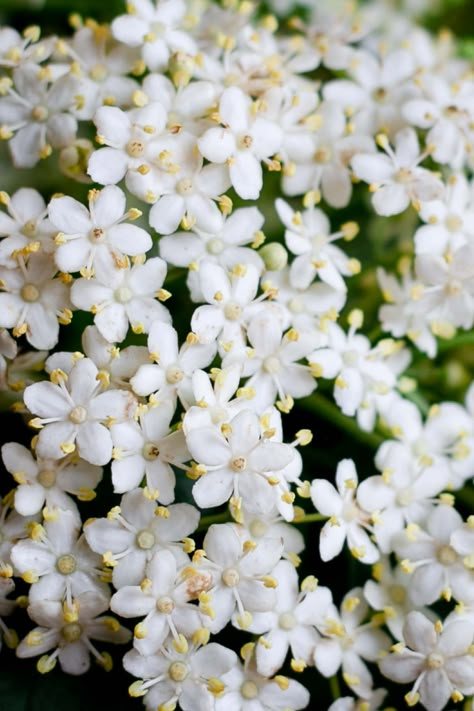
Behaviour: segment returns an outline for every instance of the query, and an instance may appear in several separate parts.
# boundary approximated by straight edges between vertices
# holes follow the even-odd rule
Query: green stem
[[[470,331],[459,334],[451,339],[443,339],[438,342],[438,352],[441,353],[451,350],[460,346],[469,345],[474,344],[474,331]]]
[[[366,432],[360,429],[355,420],[342,414],[339,408],[319,393],[315,391],[310,397],[299,399],[297,405],[321,418],[330,422],[338,428],[342,430],[361,443],[376,450],[385,439],[375,432]]]
[[[302,517],[298,519],[291,522],[292,524],[297,525],[315,522],[324,521],[328,519],[328,517],[321,514],[316,513],[312,514],[306,514]]]
[[[341,696],[341,692],[339,682],[337,675],[335,675],[329,678],[329,680],[330,688],[332,696],[334,700],[339,699]]]

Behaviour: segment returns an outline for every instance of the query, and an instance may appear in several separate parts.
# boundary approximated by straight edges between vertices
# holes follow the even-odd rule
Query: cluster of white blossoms
[[[45,158],[59,167],[58,192],[45,197],[35,186],[0,193],[0,392],[35,434],[2,444],[4,479],[13,481],[0,506],[0,639],[21,658],[38,657],[37,671],[84,675],[94,661],[109,671],[116,657],[133,680],[128,691],[151,711],[271,711],[317,707],[307,688],[338,688],[330,711],[371,711],[397,705],[396,688],[409,705],[439,711],[474,695],[474,515],[466,514],[462,495],[474,478],[474,383],[465,388],[464,397],[420,407],[408,369],[414,357],[434,359],[439,344],[474,326],[474,71],[447,32],[436,36],[388,2],[368,2],[359,9],[328,1],[309,3],[293,17],[284,17],[284,2],[269,3],[275,15],[246,0],[132,0],[108,26],[73,15],[71,37],[41,37],[38,27],[0,29],[0,133],[14,169],[25,176]],[[333,480],[314,476],[301,449],[314,441],[311,429],[292,426],[300,398],[309,403],[319,385],[333,416],[377,441],[373,469],[359,478],[350,451],[341,451]],[[367,266],[354,256],[367,235],[353,196],[364,203],[367,219],[394,220],[410,249],[394,265],[374,268],[378,320],[370,325],[350,287]],[[340,596],[324,565],[344,552],[354,557],[360,581]],[[318,521],[319,556],[308,550],[299,524]],[[63,335],[81,312],[77,351],[64,350]],[[22,638],[7,623],[25,609],[30,631]],[[109,490],[102,514],[91,519],[87,503]],[[240,657],[226,642],[228,629],[241,643]],[[74,197],[59,191],[71,179],[78,182]],[[327,446],[316,434],[314,450]]]

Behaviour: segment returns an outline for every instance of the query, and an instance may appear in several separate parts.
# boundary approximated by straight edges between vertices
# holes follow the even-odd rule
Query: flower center
[[[222,240],[218,238],[213,238],[207,242],[206,247],[208,253],[214,256],[221,254],[224,249],[224,244]]]
[[[240,576],[238,570],[234,568],[228,568],[223,571],[221,578],[224,584],[228,587],[237,587],[240,581]]]
[[[81,424],[85,422],[87,418],[87,411],[85,407],[79,405],[74,407],[69,414],[69,419],[72,423],[77,424]]]
[[[438,669],[442,667],[444,663],[444,660],[441,654],[437,653],[431,653],[427,658],[427,666],[432,669]]]
[[[295,617],[292,612],[286,612],[281,614],[279,618],[279,624],[280,628],[287,631],[291,630],[296,626],[297,622]]]
[[[180,196],[184,196],[192,194],[193,190],[193,184],[191,178],[183,178],[178,182],[176,186],[176,190]]]
[[[385,100],[387,96],[387,92],[385,88],[381,87],[378,87],[373,93],[373,98],[377,101],[381,102]]]
[[[226,420],[228,415],[226,410],[218,405],[217,405],[209,409],[209,413],[211,417],[212,423],[217,424]]]
[[[395,604],[404,604],[406,599],[406,590],[403,586],[399,585],[394,585],[389,588],[389,593],[392,600]]]
[[[258,695],[259,691],[257,686],[255,682],[250,680],[246,680],[240,687],[240,691],[241,695],[244,699],[249,700],[255,699]]]
[[[462,221],[457,215],[451,214],[446,217],[445,222],[446,229],[451,232],[455,232],[460,230],[462,226]]]
[[[101,228],[97,227],[90,231],[89,236],[89,240],[93,243],[95,244],[104,242],[106,238],[106,231]]]
[[[412,174],[409,168],[403,167],[402,167],[395,173],[394,178],[396,182],[401,183],[408,183],[412,181]]]
[[[56,563],[56,567],[59,572],[64,575],[69,575],[75,572],[77,566],[75,558],[69,554],[64,554],[57,559]]]
[[[36,286],[32,284],[25,284],[22,288],[20,293],[22,298],[25,302],[34,302],[38,300],[40,293]]]
[[[133,293],[129,287],[123,286],[117,289],[114,293],[115,300],[119,303],[126,303],[130,301],[133,297]]]
[[[152,548],[155,544],[156,540],[154,535],[150,530],[145,529],[137,533],[136,539],[136,543],[139,548],[143,550],[148,550]]]
[[[303,312],[304,311],[304,307],[302,299],[295,297],[289,301],[287,305],[289,310],[293,313],[295,314],[299,314]]]
[[[250,149],[253,143],[253,137],[247,134],[244,134],[239,137],[237,141],[237,145],[240,150],[246,150]]]
[[[449,566],[453,564],[458,560],[458,556],[455,550],[449,545],[443,545],[438,548],[436,555],[437,559],[442,565]]]
[[[40,485],[46,488],[50,488],[55,484],[56,480],[56,470],[41,470],[38,474],[37,479]]]
[[[31,115],[34,121],[43,122],[47,120],[49,115],[49,112],[46,106],[40,105],[36,105],[32,110]]]
[[[23,226],[21,230],[21,232],[24,236],[28,237],[32,237],[36,234],[37,226],[36,221],[32,219],[32,220],[27,221]]]
[[[263,537],[266,533],[268,529],[268,524],[264,521],[259,519],[255,519],[257,520],[252,521],[249,528],[250,533],[253,538],[259,538]]]
[[[176,384],[180,382],[184,378],[184,374],[181,368],[176,365],[170,365],[166,370],[166,379],[168,383],[172,384]]]
[[[326,164],[331,160],[332,156],[332,151],[330,147],[326,146],[320,146],[316,151],[314,155],[314,159],[317,163],[321,163]]]
[[[69,643],[76,642],[81,638],[83,630],[81,625],[76,622],[65,624],[61,629],[61,634],[64,639]]]
[[[343,360],[345,364],[349,366],[353,366],[357,363],[358,359],[358,355],[357,351],[353,350],[352,350],[345,352],[343,355]]]
[[[462,293],[463,289],[462,283],[458,280],[454,280],[449,282],[445,286],[445,293],[449,296],[458,296]]]
[[[428,450],[427,444],[425,440],[423,439],[418,439],[417,441],[413,443],[412,447],[412,451],[414,455],[418,457],[422,457],[423,455],[427,454]]]
[[[132,140],[127,143],[126,150],[129,156],[134,157],[139,157],[143,155],[144,151],[144,142],[137,140]]]
[[[264,371],[270,374],[274,374],[278,373],[281,369],[281,365],[280,361],[278,357],[272,355],[264,359],[262,366]]]
[[[396,498],[398,504],[403,507],[409,506],[412,502],[414,497],[413,496],[413,492],[411,488],[407,488],[398,492]]]
[[[243,456],[238,456],[234,458],[231,461],[230,465],[232,470],[236,472],[241,472],[245,470],[247,466],[247,462],[245,457]]]
[[[159,455],[159,450],[155,443],[148,442],[143,446],[142,454],[145,460],[149,461],[153,461],[157,459]]]
[[[156,36],[154,37],[157,38],[166,34],[167,30],[167,26],[165,23],[161,22],[158,21],[151,24],[151,29],[152,33]]]
[[[239,320],[242,314],[242,309],[240,305],[232,302],[230,302],[225,305],[224,310],[224,314],[227,320],[234,321]]]
[[[158,611],[164,614],[171,614],[175,608],[175,604],[172,598],[168,596],[163,596],[158,599],[156,603],[156,607]]]
[[[98,82],[102,81],[106,78],[108,73],[106,65],[99,63],[92,67],[89,73],[91,79]]]
[[[187,676],[189,672],[188,667],[185,663],[181,662],[173,662],[170,666],[168,672],[169,676],[173,681],[178,682],[184,681]]]

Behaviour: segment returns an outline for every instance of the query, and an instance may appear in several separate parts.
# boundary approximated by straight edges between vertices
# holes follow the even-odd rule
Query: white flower
[[[171,129],[176,128],[182,129],[188,133],[198,136],[202,134],[205,129],[209,127],[209,121],[207,114],[209,107],[215,105],[221,92],[219,84],[214,81],[194,80],[185,86],[181,81],[177,87],[164,73],[151,72],[145,76],[142,82],[142,89],[152,102],[160,101],[168,113],[168,123]],[[183,62],[190,61],[190,57],[179,53],[175,59],[182,58]]]
[[[357,268],[341,249],[331,243],[340,238],[351,239],[357,234],[358,228],[356,223],[347,223],[341,227],[340,231],[330,234],[330,227],[329,220],[323,211],[313,206],[301,212],[293,210],[287,202],[278,197],[275,203],[276,209],[281,220],[285,226],[285,241],[288,248],[296,257],[291,264],[289,278],[292,286],[302,289],[307,288],[317,276],[324,282],[335,289],[345,291],[347,287],[342,277],[352,275],[356,272]]]
[[[100,556],[91,550],[84,536],[80,534],[77,516],[69,511],[58,509],[54,516],[44,521],[44,525],[36,523],[31,527],[30,538],[19,541],[12,549],[11,555],[14,568],[30,586],[28,595],[30,602],[49,600],[67,601],[68,605],[72,603],[72,598],[87,591],[95,591],[109,599],[109,586],[104,582]]]
[[[78,100],[79,90],[79,80],[71,73],[65,74],[52,81],[42,78],[37,65],[28,63],[15,69],[13,73],[14,90],[11,86],[7,89],[7,96],[0,98],[0,123],[2,138],[9,139],[9,147],[15,168],[31,168],[41,159],[47,158],[54,149],[62,148],[70,144],[75,139],[77,128],[77,120],[69,111],[74,108],[74,102]]]
[[[336,480],[337,490],[329,481],[322,479],[314,479],[311,485],[311,498],[316,509],[329,518],[321,530],[319,547],[320,555],[323,561],[331,560],[341,552],[346,540],[352,554],[363,563],[374,563],[379,557],[379,552],[369,536],[372,531],[369,515],[357,502],[356,495],[358,480],[356,469],[353,461],[348,458],[339,462],[336,473]]]
[[[220,429],[216,426],[194,427],[186,433],[186,442],[192,457],[201,465],[200,477],[193,487],[193,496],[199,507],[206,508],[217,506],[233,498],[234,504],[239,507],[239,500],[253,513],[264,513],[273,507],[276,497],[272,484],[286,466],[291,462],[295,455],[294,449],[288,444],[270,441],[268,436],[262,435],[258,414],[245,408]]]
[[[189,504],[183,503],[173,504],[166,508],[162,507],[158,509],[155,501],[146,497],[142,489],[138,488],[126,493],[121,499],[120,506],[114,507],[105,518],[97,518],[84,525],[84,534],[92,550],[102,555],[105,564],[112,568],[112,582],[117,589],[127,585],[137,585],[144,579],[146,565],[156,551],[165,550],[172,552],[180,566],[188,563],[188,557],[184,551],[191,542],[187,537],[196,530],[199,522],[199,511]]]
[[[94,121],[101,144],[105,146],[92,153],[89,159],[87,172],[94,181],[104,185],[115,184],[125,178],[126,187],[134,194],[143,199],[147,198],[152,183],[156,183],[157,176],[151,172],[150,164],[153,153],[152,147],[157,138],[166,128],[167,112],[159,102],[153,102],[142,108],[125,111],[113,106],[101,106],[95,114]]]
[[[221,677],[224,687],[224,693],[216,699],[215,711],[283,711],[287,709],[297,710],[307,708],[310,701],[310,695],[306,688],[299,682],[281,675],[274,678],[259,673],[255,668],[255,664],[252,653],[248,651],[243,664],[237,664],[228,672]]]
[[[403,444],[387,439],[379,448],[376,454],[375,463],[382,475],[368,476],[358,487],[357,500],[360,506],[372,515],[374,525],[372,530],[376,542],[380,549],[387,553],[391,550],[392,537],[401,531],[407,523],[421,523],[430,512],[433,504],[449,482],[450,472],[446,461],[440,458],[432,459],[428,455],[417,457]]]
[[[125,46],[121,43],[111,40],[108,26],[102,25],[89,26],[87,23],[75,31],[65,50],[80,67],[82,71],[81,82],[94,101],[88,102],[96,108],[102,104],[113,104],[123,107],[131,106],[133,93],[140,87],[137,80],[129,76],[136,67],[140,54],[137,49]],[[83,110],[80,116],[90,120],[90,115]]]
[[[225,268],[231,269],[238,264],[254,264],[261,274],[263,270],[263,261],[253,248],[244,246],[253,242],[257,244],[258,240],[264,236],[261,231],[264,221],[264,217],[257,207],[244,207],[236,210],[226,218],[222,214],[220,226],[211,232],[201,231],[196,224],[190,232],[179,232],[173,235],[165,235],[159,241],[158,245],[160,256],[170,264],[188,268],[191,264],[198,263],[204,257],[214,260]],[[196,301],[202,300],[196,297]]]
[[[162,71],[166,69],[171,53],[180,50],[194,55],[196,51],[195,43],[191,36],[181,29],[187,8],[186,3],[182,0],[135,0],[127,5],[129,15],[116,16],[111,25],[112,33],[116,39],[131,47],[141,47],[142,57],[149,69],[153,71]]]
[[[11,196],[6,193],[1,193],[1,202],[7,207],[7,212],[0,212],[0,235],[4,237],[0,243],[0,264],[13,269],[18,265],[14,256],[17,250],[25,250],[26,253],[39,247],[46,252],[51,252],[55,246],[52,240],[54,230],[50,222],[47,218],[47,209],[44,199],[38,191],[32,188],[23,187],[14,192]]]
[[[420,286],[408,269],[402,274],[399,281],[396,276],[389,274],[381,267],[377,267],[376,273],[378,282],[384,298],[387,303],[379,307],[378,316],[384,330],[390,332],[394,337],[399,338],[406,335],[418,348],[432,358],[437,354],[437,341],[431,330],[428,315],[428,309],[422,311],[412,296],[419,291]]]
[[[223,359],[224,366],[236,361],[242,363],[242,377],[248,377],[245,386],[256,391],[251,405],[260,413],[275,404],[284,411],[289,411],[293,404],[293,399],[304,397],[311,394],[317,385],[309,364],[299,362],[304,359],[308,361],[310,355],[318,341],[317,333],[313,331],[300,332],[294,329],[290,329],[283,333],[281,319],[275,317],[275,309],[263,307],[251,320],[247,329],[247,338],[251,346],[242,352],[233,347]]]
[[[436,254],[441,256],[456,251],[456,249],[472,242],[474,235],[474,208],[472,196],[472,187],[463,173],[456,173],[449,177],[443,199],[431,201],[422,204],[419,213],[420,217],[426,224],[418,228],[414,236],[416,254]]]
[[[416,605],[410,596],[409,583],[409,578],[399,564],[391,568],[389,555],[377,563],[373,569],[374,580],[367,580],[363,586],[364,596],[371,608],[384,613],[386,626],[397,641],[403,640],[403,626],[409,613],[416,609],[431,619],[436,620],[436,616],[428,607]]]
[[[49,513],[53,512],[57,508],[66,509],[76,513],[80,519],[77,507],[70,494],[77,496],[81,500],[86,500],[94,496],[94,491],[102,476],[102,469],[79,459],[68,456],[60,460],[35,458],[27,448],[17,442],[10,442],[3,445],[1,449],[2,458],[6,469],[11,473],[17,484],[14,501],[15,509],[24,516],[29,516],[38,513],[45,504]]]
[[[196,137],[181,130],[177,137],[172,136],[168,139],[158,140],[154,148],[160,157],[168,153],[175,167],[167,173],[166,178],[160,190],[161,195],[152,206],[149,213],[149,223],[158,233],[166,235],[175,232],[180,225],[187,230],[195,226],[197,230],[212,233],[219,230],[222,220],[221,213],[216,203],[220,196],[226,192],[230,186],[230,182],[226,166],[210,164],[203,167],[203,158],[197,149]]]
[[[299,285],[293,286],[290,279],[290,268],[288,264],[283,270],[266,272],[264,284],[270,289],[274,289],[276,293],[273,299],[273,303],[283,306],[288,320],[286,325],[291,326],[300,331],[315,331],[318,335],[320,347],[327,344],[327,337],[325,325],[328,320],[335,320],[346,302],[348,291],[335,289],[322,281],[316,281],[302,289]]]
[[[387,137],[383,134],[378,136],[378,143],[386,153],[366,154],[360,153],[352,158],[352,167],[356,177],[370,184],[370,188],[373,193],[372,203],[378,215],[389,216],[401,213],[412,203],[418,205],[422,202],[441,198],[444,190],[444,185],[434,173],[427,169],[418,166],[425,159],[428,153],[420,153],[418,138],[413,128],[406,128],[398,131],[394,139],[395,147],[395,152],[391,147]]]
[[[153,257],[143,262],[139,260],[131,267],[127,266],[110,272],[102,273],[91,279],[82,278],[75,280],[71,289],[71,300],[77,308],[94,313],[94,322],[103,337],[111,343],[122,342],[126,337],[130,326],[137,333],[148,333],[154,321],[171,322],[171,316],[167,308],[159,302],[159,298],[166,299],[170,294],[162,286],[166,276],[166,264],[160,257]]]
[[[328,328],[329,341],[327,347],[320,348],[307,356],[314,373],[318,373],[318,377],[331,378],[335,377],[334,398],[343,413],[348,416],[354,416],[357,412],[357,420],[360,427],[365,430],[373,430],[377,413],[383,406],[383,400],[388,399],[396,383],[396,377],[407,365],[408,351],[401,349],[402,344],[388,339],[381,341],[373,348],[368,338],[356,331],[362,323],[362,314],[358,309],[349,314],[349,327],[347,335],[338,324],[330,322]]]
[[[251,111],[251,101],[240,88],[230,87],[222,93],[219,105],[219,117],[223,126],[208,129],[198,141],[198,146],[203,156],[213,163],[228,163],[231,182],[238,195],[244,199],[258,199],[263,183],[261,160],[266,161],[278,151],[282,140],[282,130],[277,124],[259,116],[255,118]]]
[[[131,345],[121,349],[107,341],[100,333],[95,325],[89,325],[83,330],[81,340],[84,354],[94,362],[98,369],[104,382],[109,382],[110,386],[120,389],[130,389],[129,381],[140,366],[148,361],[148,351],[146,346]],[[45,370],[49,373],[58,368],[68,373],[76,361],[74,353],[64,352],[56,352],[49,356],[45,364]]]
[[[350,164],[353,155],[374,152],[373,140],[365,135],[347,135],[347,120],[342,108],[337,102],[324,101],[316,112],[303,119],[311,133],[312,147],[303,160],[293,165],[290,170],[285,171],[282,182],[283,193],[290,196],[301,195],[310,191],[316,195],[322,194],[323,198],[331,207],[338,208],[345,207],[351,199],[352,187]]]
[[[90,640],[97,640],[110,644],[124,644],[130,640],[131,633],[113,617],[101,614],[108,610],[108,598],[93,591],[85,591],[65,606],[61,601],[43,600],[32,601],[28,608],[29,617],[39,625],[30,631],[15,650],[18,658],[28,658],[42,654],[37,664],[38,672],[45,673],[51,671],[58,661],[63,672],[74,675],[83,675],[90,669],[91,655],[98,664],[106,670],[112,669],[112,660],[108,652],[99,652]]]
[[[191,429],[204,426],[211,426],[228,422],[241,410],[248,407],[248,398],[243,392],[240,396],[234,397],[240,381],[241,368],[239,364],[235,364],[226,368],[222,368],[211,377],[203,369],[196,369],[192,375],[191,384],[195,404],[191,405],[186,411],[183,418],[183,430],[186,435]]]
[[[28,342],[36,349],[50,350],[57,344],[59,337],[59,324],[70,324],[72,316],[71,304],[69,296],[70,288],[62,279],[56,276],[57,268],[49,254],[32,254],[26,263],[21,255],[18,257],[16,270],[0,267],[0,274],[3,290],[0,294],[0,326],[13,329],[13,336],[18,337],[24,334]]]
[[[136,586],[123,586],[111,597],[110,609],[122,617],[140,619],[135,628],[134,648],[144,655],[151,654],[161,647],[168,637],[172,636],[178,646],[183,644],[183,639],[189,639],[203,625],[198,606],[190,602],[195,595],[193,588],[193,582],[185,572],[181,574],[175,557],[169,550],[156,551],[147,565],[145,572],[146,577]]]
[[[68,376],[60,371],[51,373],[53,382],[39,382],[27,387],[24,396],[25,404],[32,413],[38,415],[36,422],[40,429],[37,447],[37,454],[43,458],[59,459],[77,449],[78,455],[92,464],[103,465],[110,461],[112,454],[112,439],[106,424],[111,417],[115,421],[134,415],[136,400],[131,392],[124,390],[109,390],[101,393],[102,383],[97,377],[99,371],[90,359],[82,358],[77,361]]]
[[[12,508],[12,501],[13,497],[11,493],[10,496],[5,497],[2,503],[0,503],[0,579],[9,579],[18,573],[13,568],[11,557],[11,551],[13,546],[30,535],[32,524],[37,523],[38,515],[25,517]]]
[[[465,621],[451,622],[443,628],[440,622],[434,624],[418,611],[412,611],[407,617],[404,627],[404,639],[407,646],[398,643],[390,654],[380,661],[380,668],[384,676],[398,683],[405,683],[415,682],[412,688],[404,698],[411,707],[419,701],[429,711],[441,711],[451,699],[457,701],[474,692],[474,659],[470,651],[474,635],[474,627]]]
[[[143,701],[148,711],[154,711],[158,708],[172,708],[178,701],[182,711],[213,711],[215,707],[215,696],[223,691],[224,686],[221,680],[222,676],[238,663],[237,654],[218,643],[209,643],[202,647],[193,643],[184,652],[179,652],[170,644],[163,647],[153,654],[148,656],[142,655],[135,649],[126,652],[123,658],[123,664],[126,671],[139,679],[130,686],[129,691],[132,697],[144,697]]]
[[[170,325],[161,321],[155,321],[151,326],[148,338],[148,349],[150,353],[150,359],[155,362],[141,365],[130,382],[133,389],[138,395],[147,396],[154,392],[153,401],[155,405],[162,401],[168,401],[175,404],[178,397],[188,405],[192,402],[190,384],[192,375],[195,370],[207,367],[215,356],[216,346],[213,342],[203,344],[199,343],[197,337],[193,334],[179,347],[177,331]]]
[[[60,232],[56,236],[55,241],[57,246],[54,258],[59,269],[64,272],[81,272],[82,277],[90,277],[95,271],[110,272],[125,265],[124,255],[137,256],[149,251],[152,246],[152,239],[144,229],[130,224],[122,224],[128,219],[135,219],[142,214],[137,210],[126,210],[126,197],[122,189],[110,184],[101,191],[91,190],[88,195],[89,209],[73,198],[66,196],[53,198],[48,205],[48,213],[51,223]]]
[[[415,258],[415,273],[421,285],[415,295],[417,302],[415,307],[426,313],[432,325],[434,331],[439,323],[438,330],[442,333],[444,328],[447,333],[458,327],[465,329],[470,329],[474,322],[474,245],[465,245],[450,253],[448,259],[435,253],[431,254],[422,253]]]
[[[56,36],[52,36],[40,39],[40,28],[33,26],[25,29],[21,35],[15,28],[3,26],[0,30],[0,66],[7,68],[13,68],[23,64],[38,64],[48,59],[54,50],[57,40]]]
[[[257,671],[266,677],[272,676],[282,667],[290,649],[292,654],[291,664],[299,672],[312,663],[312,659],[317,642],[320,638],[315,625],[321,623],[326,614],[328,606],[332,603],[332,594],[328,587],[317,586],[316,580],[307,580],[298,591],[298,575],[293,565],[288,561],[282,560],[276,566],[272,574],[278,583],[276,590],[276,603],[273,611],[265,613],[254,613],[250,631],[261,635],[256,646],[255,658]]]
[[[201,612],[209,618],[206,622],[206,626],[213,634],[222,630],[232,618],[233,624],[242,629],[247,629],[252,621],[252,612],[268,612],[273,609],[276,601],[275,592],[276,583],[272,573],[281,556],[283,548],[282,542],[275,538],[262,539],[257,543],[244,540],[238,525],[230,524],[212,524],[208,529],[203,542],[203,548],[205,555],[194,565],[199,573],[211,575],[211,579],[206,592],[199,596]]]
[[[357,133],[368,133],[372,135],[384,129],[391,135],[405,126],[405,122],[401,115],[401,103],[414,93],[413,85],[408,81],[414,74],[416,67],[412,50],[398,47],[382,53],[379,48],[376,54],[367,48],[359,48],[352,51],[348,69],[350,79],[337,79],[326,82],[323,87],[323,98],[339,102],[345,110],[349,109],[351,124]]]
[[[2,328],[0,331],[0,390],[3,391],[8,390],[9,386],[8,380],[9,372],[9,366],[13,363],[18,353],[17,343],[15,339],[11,337],[7,330]]]
[[[364,622],[370,609],[363,598],[362,588],[353,588],[343,597],[340,614],[335,606],[330,607],[322,624],[317,627],[323,636],[316,646],[314,657],[315,666],[324,677],[331,677],[341,666],[343,679],[355,694],[363,699],[371,697],[373,682],[371,673],[366,663],[377,661],[390,644],[390,639],[386,633],[379,629],[380,621],[376,617]]]
[[[462,169],[469,158],[468,146],[472,136],[472,127],[471,123],[474,110],[474,96],[471,83],[462,76],[457,77],[455,82],[451,81],[448,76],[437,75],[430,72],[421,77],[418,85],[419,95],[404,103],[402,110],[405,120],[422,129],[427,129],[426,141],[433,146],[433,157],[438,163],[447,164],[455,169]]]
[[[139,487],[145,477],[147,494],[166,505],[174,500],[176,480],[172,465],[179,467],[190,459],[183,432],[179,430],[171,431],[170,422],[176,412],[170,403],[166,401],[161,405],[153,407],[140,414],[139,423],[132,420],[111,425],[110,432],[114,443],[112,469],[112,481],[115,492],[120,493]]]
[[[199,265],[199,278],[201,291],[207,304],[196,308],[191,319],[192,332],[196,333],[201,343],[208,343],[217,340],[221,350],[225,354],[223,347],[228,349],[230,344],[238,349],[242,349],[246,342],[246,326],[256,306],[265,295],[256,300],[259,284],[259,272],[252,264],[240,265],[230,272],[226,272],[219,264],[203,259]]]
[[[464,561],[451,544],[451,538],[457,530],[462,530],[463,521],[461,515],[453,507],[440,505],[433,509],[423,526],[415,524],[408,525],[406,529],[393,537],[392,546],[406,573],[410,575],[409,588],[412,599],[418,605],[431,605],[442,597],[449,601],[453,596],[455,600],[468,602],[473,599],[474,571]]]

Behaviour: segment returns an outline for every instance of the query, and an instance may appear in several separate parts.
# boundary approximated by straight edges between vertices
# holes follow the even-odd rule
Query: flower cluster
[[[471,491],[474,472],[474,383],[466,382],[462,397],[427,402],[416,388],[416,363],[438,356],[441,345],[474,327],[474,84],[472,68],[445,34],[436,36],[387,3],[369,2],[358,10],[324,0],[287,21],[278,1],[270,15],[248,1],[134,0],[107,25],[73,15],[71,37],[42,37],[38,27],[0,29],[0,133],[14,168],[26,173],[46,159],[75,190],[44,196],[36,186],[0,193],[0,392],[35,435],[0,447],[5,475],[14,479],[0,510],[0,633],[19,658],[38,657],[37,671],[84,675],[94,661],[109,671],[115,658],[107,645],[122,644],[121,665],[134,679],[128,691],[151,711],[270,711],[308,708],[312,686],[342,680],[330,711],[378,709],[390,701],[386,686],[400,683],[408,705],[439,711],[474,694],[474,518],[463,506],[463,491]],[[351,451],[340,451],[331,482],[304,461],[314,433],[295,416],[301,400],[375,444],[374,468],[359,478]],[[368,242],[367,223],[381,226],[394,219],[405,232],[393,260],[368,265],[352,243]],[[343,554],[352,557],[361,577],[340,595],[332,586],[324,564]],[[373,320],[356,298],[365,275],[372,276],[376,314]],[[319,555],[309,557],[299,524],[318,522]],[[31,631],[21,638],[3,620],[25,608]],[[75,346],[63,346],[77,319],[82,323]],[[229,628],[243,642],[239,657],[225,636]],[[97,497],[104,508],[91,519],[87,504]]]

